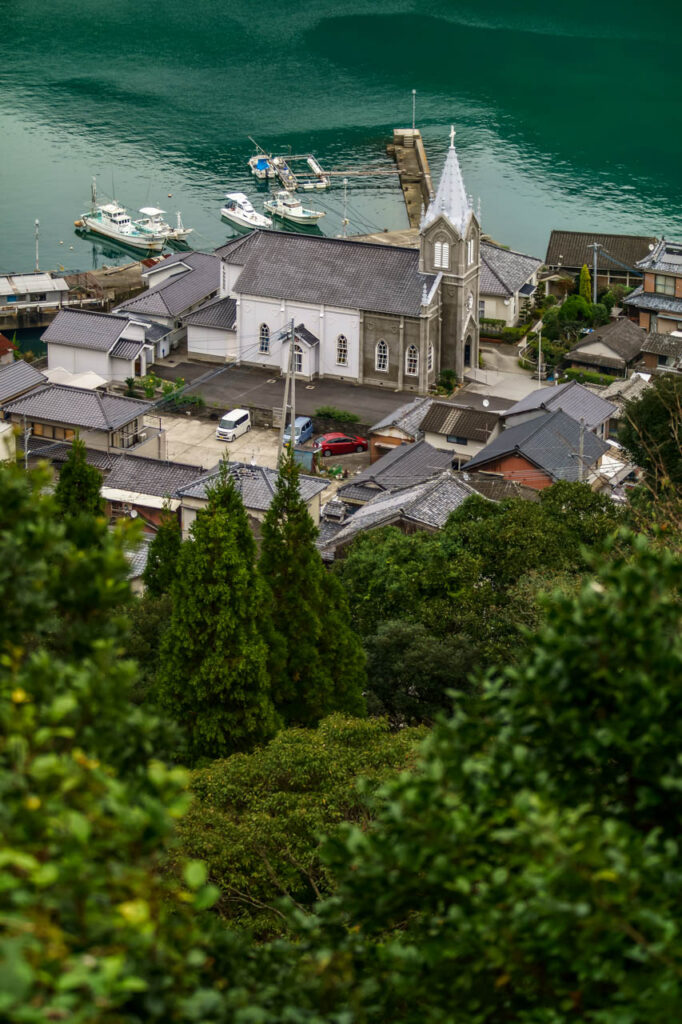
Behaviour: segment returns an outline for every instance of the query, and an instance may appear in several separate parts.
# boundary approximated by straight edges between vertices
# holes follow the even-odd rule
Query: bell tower
[[[450,145],[436,194],[425,213],[420,226],[420,270],[426,273],[441,274],[440,295],[440,369],[453,369],[461,382],[467,367],[478,367],[479,337],[480,243],[481,229],[470,200],[467,196],[454,143],[455,132],[454,125],[450,130]]]

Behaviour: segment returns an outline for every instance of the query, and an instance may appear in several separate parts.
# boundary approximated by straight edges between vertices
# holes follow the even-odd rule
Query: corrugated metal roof
[[[116,429],[145,414],[151,408],[151,403],[136,399],[120,397],[90,390],[50,384],[37,388],[24,396],[5,405],[5,411],[13,414],[24,415],[36,420],[76,427],[104,430]]]
[[[223,253],[225,261],[244,266],[233,290],[240,294],[301,301],[371,311],[413,316],[420,315],[422,294],[425,285],[428,293],[436,277],[419,273],[419,254],[418,250],[285,232],[261,230],[251,233],[235,251],[226,246],[216,252]]]
[[[4,403],[40,385],[45,384],[46,378],[30,364],[22,360],[17,360],[12,363],[0,367],[0,403]]]

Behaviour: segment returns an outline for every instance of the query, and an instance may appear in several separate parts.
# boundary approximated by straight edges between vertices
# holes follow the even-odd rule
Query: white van
[[[231,442],[243,434],[251,430],[251,423],[249,411],[244,409],[233,409],[223,415],[216,430],[216,438],[220,440]]]

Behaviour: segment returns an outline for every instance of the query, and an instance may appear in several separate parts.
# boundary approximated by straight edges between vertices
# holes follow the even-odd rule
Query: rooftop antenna
[[[35,222],[35,272],[38,273],[39,271],[39,221],[36,217]]]

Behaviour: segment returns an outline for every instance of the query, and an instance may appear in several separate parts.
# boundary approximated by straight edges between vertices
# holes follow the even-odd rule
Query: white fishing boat
[[[256,211],[246,195],[242,193],[225,193],[226,204],[221,208],[221,216],[226,219],[242,227],[251,228],[272,228],[272,220]]]
[[[300,224],[314,224],[326,214],[324,212],[304,208],[299,200],[288,191],[279,191],[269,200],[264,201],[264,208],[274,216]]]
[[[260,153],[253,156],[249,159],[248,164],[253,175],[259,180],[263,180],[272,179],[277,175],[270,156],[264,153]]]
[[[143,207],[138,211],[144,216],[132,223],[141,231],[158,237],[162,237],[171,242],[184,242],[193,229],[184,227],[180,212],[177,213],[177,226],[174,228],[163,219],[165,211],[154,207]]]
[[[93,178],[91,190],[91,210],[81,215],[80,219],[74,222],[75,226],[119,242],[127,246],[151,252],[157,252],[162,250],[166,241],[164,237],[140,230],[132,221],[125,208],[115,201],[105,204],[97,204],[96,181]]]

